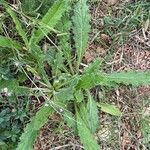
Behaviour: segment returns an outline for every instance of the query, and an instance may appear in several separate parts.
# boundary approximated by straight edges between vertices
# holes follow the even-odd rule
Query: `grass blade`
[[[21,24],[14,11],[8,6],[6,9],[9,14],[12,18],[16,26],[16,28],[19,34],[22,38],[26,46],[28,46],[28,40],[26,34],[26,33],[23,29]]]
[[[10,38],[7,38],[3,36],[0,36],[0,47],[8,48],[17,49],[21,49],[22,47],[22,46],[19,42],[15,41]]]
[[[88,34],[90,30],[90,26],[89,22],[90,20],[90,16],[88,11],[89,9],[87,5],[87,0],[79,0],[76,4],[74,9],[74,13],[73,20],[74,25],[73,29],[74,35],[75,44],[77,52],[77,70],[79,69],[79,65],[80,65],[82,59],[88,44],[88,38],[89,38]]]

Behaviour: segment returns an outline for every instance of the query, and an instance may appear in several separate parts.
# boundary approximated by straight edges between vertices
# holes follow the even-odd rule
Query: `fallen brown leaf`
[[[115,5],[118,1],[119,0],[105,0],[106,3],[110,6],[111,6]]]
[[[96,51],[99,56],[104,56],[106,53],[105,49],[101,47],[97,47]]]
[[[101,40],[107,44],[110,43],[110,37],[106,34],[101,34],[100,36],[100,40]]]

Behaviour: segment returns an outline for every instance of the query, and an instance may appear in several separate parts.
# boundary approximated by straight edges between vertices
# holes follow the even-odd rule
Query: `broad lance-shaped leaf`
[[[102,103],[101,104],[97,104],[97,107],[98,105],[101,109],[101,111],[102,111],[109,114],[116,116],[121,116],[121,112],[118,107],[117,107],[114,105]]]
[[[135,86],[144,85],[150,85],[150,72],[134,71],[130,71],[128,72],[124,72],[116,73],[116,72],[109,75],[107,75],[107,80],[111,82],[114,82],[120,84],[131,85]]]
[[[70,128],[72,128],[75,133],[77,132],[77,126],[75,118],[73,113],[69,111],[65,111],[64,110],[63,115],[64,120]]]
[[[21,24],[14,11],[8,6],[6,6],[7,8],[6,9],[8,13],[9,13],[13,20],[16,26],[16,28],[18,32],[22,38],[26,46],[28,46],[28,41],[25,31],[23,29]]]
[[[89,130],[90,128],[88,122],[88,114],[87,105],[83,102],[79,104],[79,112],[80,116],[82,119],[84,123],[87,127]]]
[[[76,87],[78,90],[83,88],[84,89],[90,89],[98,85],[111,87],[116,86],[116,84],[133,85],[133,86],[146,85],[150,85],[150,72],[146,72],[138,71],[137,72],[133,71],[128,71],[130,72],[125,72],[115,73],[117,72],[110,74],[105,74],[100,72],[96,73],[88,73],[81,76],[77,86]]]
[[[97,105],[92,96],[91,95],[90,93],[88,96],[87,111],[88,122],[90,129],[92,133],[96,133],[95,132],[98,126],[99,122],[98,112]]]
[[[61,42],[59,42],[62,49],[62,50],[67,62],[68,63],[71,70],[73,73],[72,63],[71,48],[71,43],[70,45],[71,41],[70,36],[71,24],[69,12],[66,12],[61,19],[57,26],[57,29],[61,32],[62,32],[59,37],[59,41]]]
[[[63,34],[65,35],[60,35],[59,40],[60,38],[60,44],[64,53],[65,57],[71,61],[71,52],[70,37],[71,21],[70,22],[69,14],[66,14],[65,12],[65,14],[60,21],[60,23],[58,25],[58,30],[62,32],[62,34]]]
[[[77,112],[77,126],[78,132],[80,139],[84,146],[85,150],[100,150],[100,147],[97,143],[97,142],[94,137],[91,133],[89,129],[88,129],[86,125],[82,119],[79,112]]]
[[[48,11],[42,19],[40,23],[39,24],[39,29],[34,31],[33,34],[33,35],[30,40],[30,44],[34,43],[38,43],[42,38],[50,32],[53,27],[54,29],[54,27],[60,19],[61,18],[63,14],[67,9],[68,0],[57,0],[53,5]]]
[[[16,150],[33,150],[33,145],[38,135],[40,128],[48,121],[48,117],[53,113],[53,109],[49,106],[42,106],[42,108],[37,112],[35,117],[32,118],[30,123],[28,124],[27,125],[25,129],[24,128],[24,132],[21,136],[20,141],[18,145]]]
[[[105,75],[104,75],[101,73],[88,73],[83,75],[82,75],[79,81],[77,86],[75,87],[78,89],[90,89],[98,85],[109,86],[107,81]]]
[[[74,15],[72,19],[74,24],[73,30],[74,34],[75,46],[76,46],[77,54],[77,69],[79,69],[79,66],[80,64],[86,49],[88,45],[88,38],[89,38],[88,34],[90,30],[90,23],[89,25],[90,20],[89,9],[87,4],[87,0],[78,0],[78,1],[75,6],[74,11]]]
[[[5,36],[0,36],[0,47],[8,48],[17,49],[21,49],[22,47],[22,46],[19,42],[15,41],[10,38],[4,37]]]

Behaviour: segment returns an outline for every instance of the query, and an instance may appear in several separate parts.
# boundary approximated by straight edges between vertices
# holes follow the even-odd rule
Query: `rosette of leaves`
[[[42,96],[45,100],[45,102],[41,108],[30,121],[25,128],[16,150],[33,150],[33,145],[38,135],[40,128],[48,121],[48,117],[56,111],[58,113],[63,117],[65,122],[77,132],[86,150],[99,150],[100,146],[95,139],[94,134],[99,126],[98,113],[98,106],[103,111],[112,115],[118,116],[122,114],[117,107],[107,104],[97,104],[93,96],[90,92],[91,89],[97,86],[106,87],[114,87],[120,84],[128,86],[150,85],[150,72],[135,72],[135,71],[107,74],[101,71],[100,68],[101,61],[97,59],[81,71],[80,65],[85,52],[88,45],[88,41],[90,29],[90,18],[87,0],[80,0],[73,2],[66,0],[57,0],[48,10],[46,14],[40,20],[36,20],[37,24],[35,28],[33,28],[31,35],[28,35],[19,20],[14,10],[6,4],[5,5],[6,11],[12,18],[16,26],[16,29],[23,42],[19,42],[7,37],[0,36],[0,47],[7,48],[15,53],[23,54],[19,58],[20,65],[18,67],[20,72],[25,73],[28,79],[32,80],[34,87],[27,88],[26,86],[18,84],[10,88],[12,91],[17,93],[18,89],[26,89],[30,95],[33,94]],[[48,47],[45,52],[41,45],[42,41],[45,37],[48,40],[50,45],[55,45]],[[7,86],[7,80],[3,78],[0,81],[3,82],[3,88]],[[50,39],[52,32],[57,40],[54,42]],[[30,77],[31,75],[35,77],[35,82]],[[25,66],[21,64],[26,64]]]

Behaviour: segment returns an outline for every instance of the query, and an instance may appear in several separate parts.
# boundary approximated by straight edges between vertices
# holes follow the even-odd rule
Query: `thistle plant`
[[[97,59],[84,68],[80,66],[86,50],[88,46],[88,42],[90,29],[90,19],[89,8],[87,0],[79,0],[75,2],[64,0],[57,0],[49,9],[40,21],[37,19],[33,21],[36,22],[31,34],[27,33],[25,28],[18,18],[19,12],[16,11],[5,2],[4,6],[8,15],[10,15],[15,25],[16,29],[22,40],[19,42],[5,36],[0,35],[0,46],[11,51],[16,54],[21,54],[15,59],[19,62],[17,66],[18,72],[26,75],[27,79],[31,81],[34,87],[28,87],[24,85],[21,86],[20,81],[14,78],[9,79],[0,78],[0,88],[7,88],[18,96],[22,96],[25,94],[30,96],[33,95],[36,97],[42,96],[45,100],[42,107],[39,110],[26,126],[16,150],[33,150],[33,145],[39,133],[41,127],[47,122],[49,117],[55,112],[59,113],[63,117],[65,122],[75,131],[77,132],[86,150],[99,150],[100,146],[94,137],[94,135],[99,125],[98,109],[100,108],[101,110],[113,115],[119,116],[122,114],[117,107],[107,104],[98,104],[90,91],[93,88],[97,86],[104,87],[114,87],[120,84],[136,86],[143,85],[150,85],[150,72],[131,71],[127,72],[116,72],[109,74],[103,72],[100,67],[101,61]],[[47,39],[51,46],[50,46],[44,51],[41,45],[42,39]],[[54,43],[50,36],[54,33],[57,43]],[[31,75],[36,78],[36,82],[32,80]]]

